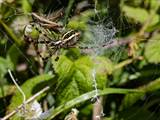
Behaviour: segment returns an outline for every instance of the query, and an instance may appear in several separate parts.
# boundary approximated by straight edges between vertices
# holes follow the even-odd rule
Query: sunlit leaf
[[[68,57],[61,56],[58,62],[56,64],[54,60],[53,62],[54,68],[59,77],[58,80],[58,84],[56,89],[57,101],[58,104],[63,103],[80,95],[86,92],[90,91],[94,89],[93,85],[96,84],[99,89],[103,89],[106,85],[107,81],[107,74],[109,74],[112,72],[113,66],[111,62],[107,59],[98,57],[94,59],[91,57],[85,56],[87,57],[82,57],[75,61],[72,61],[67,58]],[[96,65],[94,62],[94,61],[98,63]],[[95,74],[94,72],[95,70]],[[94,80],[95,78],[95,82]]]
[[[29,4],[29,0],[24,0],[20,1],[22,2],[22,8],[25,14],[26,13],[31,12],[32,8],[30,2]]]
[[[70,21],[69,22],[67,25],[68,28],[79,30],[85,30],[87,26],[85,25],[87,24],[82,21],[80,22],[81,21],[72,20]]]
[[[16,86],[10,85],[5,85],[1,88],[0,89],[0,98],[5,97],[9,95],[12,95],[14,92],[16,88],[14,87]]]
[[[158,63],[160,62],[160,46],[159,48],[160,44],[160,41],[159,40],[160,36],[158,36],[160,35],[156,36],[150,39],[150,40],[146,45],[144,54],[148,62],[157,64]]]
[[[148,11],[142,8],[136,8],[128,6],[123,6],[123,8],[122,9],[127,17],[134,19],[134,20],[143,24],[145,21],[146,23],[146,20],[150,17],[150,13],[148,12],[146,12]],[[159,16],[158,15],[154,15],[154,18],[153,16],[151,23],[150,21],[150,26],[154,25],[154,24],[158,23],[159,19]]]
[[[2,79],[5,74],[6,74],[8,69],[13,69],[13,65],[9,60],[3,59],[5,58],[0,57],[0,78]]]

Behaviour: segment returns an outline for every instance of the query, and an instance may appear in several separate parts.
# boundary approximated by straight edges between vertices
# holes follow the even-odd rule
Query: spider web
[[[85,48],[80,51],[92,56],[94,59],[94,57],[104,55],[108,57],[116,62],[118,62],[121,58],[124,53],[125,49],[125,47],[118,44],[117,41],[119,41],[118,34],[124,34],[120,32],[124,32],[136,26],[131,25],[128,20],[129,19],[125,18],[121,21],[121,26],[120,24],[121,31],[118,31],[118,30],[114,24],[113,19],[108,16],[105,18],[108,19],[107,22],[100,19],[97,21],[96,22],[92,21],[92,24],[89,24],[89,28],[87,32],[88,35],[89,33],[88,39],[86,39],[78,44],[80,47]],[[15,32],[15,33],[20,35],[23,31],[24,26],[29,23],[30,19],[24,15],[22,15],[22,19],[21,19],[17,17],[11,25],[11,27]],[[127,120],[131,120],[132,117],[135,116],[140,113],[143,108],[151,98],[155,96],[154,94],[151,94],[142,99],[142,106],[139,111],[137,111],[132,115],[125,119]],[[29,69],[34,75],[38,73],[32,69],[34,67],[31,59],[25,54],[23,52],[17,45],[16,48],[24,58],[29,64]],[[159,105],[154,108],[152,108],[152,113],[150,116],[152,117],[154,114],[154,112],[159,111],[160,107]],[[8,44],[10,44],[14,43],[8,38],[9,43],[8,42],[4,45],[6,46],[2,48],[5,52],[6,51]],[[10,16],[11,17],[7,19],[7,21],[13,17],[19,15],[19,14],[15,9],[14,15]],[[132,67],[133,68],[128,68],[135,72],[137,70],[136,69]],[[4,39],[5,38],[8,36],[4,35]],[[96,84],[96,81],[94,81],[94,84]],[[152,118],[146,118],[149,120]],[[97,15],[97,12],[94,13]],[[121,19],[121,16],[120,18],[117,19]],[[95,72],[94,69],[93,72]],[[95,75],[94,73],[93,77]],[[0,113],[2,112],[1,110]]]
[[[118,44],[114,46],[114,43],[117,43],[118,39],[117,37],[119,32],[116,28],[113,23],[113,20],[109,18],[106,25],[106,22],[102,21],[99,19],[100,22],[95,22],[93,26],[92,24],[89,28],[89,31],[88,31],[90,35],[89,35],[87,40],[84,43],[84,41],[79,45],[85,48],[87,46],[88,49],[85,52],[85,50],[83,51],[90,55],[94,57],[93,58],[100,55],[104,55],[107,54],[107,58],[108,57],[116,62],[116,61],[118,62],[125,52],[124,51],[126,50],[124,46],[123,48],[123,44]],[[130,120],[135,118],[133,117],[140,115],[141,113],[147,105],[149,103],[150,99],[155,96],[155,93],[151,93],[153,94],[147,95],[141,99],[143,102],[142,104],[141,102],[141,106],[139,110],[134,112],[133,114],[125,118],[125,120]],[[123,35],[125,31],[129,31],[131,29],[137,29],[136,26],[132,25],[129,21],[127,23],[127,19],[125,16],[122,21],[121,17],[119,18],[121,23],[120,27],[121,33],[119,33]],[[155,108],[149,108],[151,113],[148,118],[145,119],[149,120],[153,118],[155,114],[154,112],[158,112],[160,109],[159,103]],[[95,79],[94,78],[93,83],[94,89],[97,90],[97,84]],[[136,69],[135,68],[131,66],[129,69],[136,73]],[[92,72],[93,76],[97,75],[96,74],[94,68]],[[95,96],[98,102],[98,96],[95,95]],[[97,14],[98,11],[96,10],[95,14]],[[111,56],[108,55],[110,54]],[[152,77],[154,77],[153,75]],[[155,74],[156,76],[156,73]]]
[[[105,27],[105,24],[101,23],[99,23],[89,27],[89,32],[88,30],[89,36],[87,40],[88,41],[82,42],[80,44],[80,46],[86,48],[84,47],[88,47],[88,48],[93,50],[93,53],[90,54],[98,55],[102,55],[104,53],[105,47],[106,46],[108,45],[109,47],[109,44],[113,43],[115,36],[116,32],[117,32],[114,26],[113,27],[113,23],[110,21]]]

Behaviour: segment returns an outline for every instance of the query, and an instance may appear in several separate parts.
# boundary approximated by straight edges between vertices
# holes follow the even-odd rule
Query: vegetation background
[[[23,119],[63,119],[67,120],[74,119],[87,120],[91,119],[114,120],[160,120],[160,63],[160,1],[158,0],[67,0],[0,0],[0,116],[3,120],[8,119],[14,120]],[[56,62],[54,55],[45,62],[39,61],[31,44],[24,41],[24,29],[32,20],[31,13],[34,12],[47,19],[55,16],[58,10],[61,10],[63,14],[56,22],[63,25],[63,31],[72,29],[81,33],[76,48],[61,49],[59,53],[59,58]],[[14,77],[24,93],[27,100],[31,98],[31,101],[25,101],[20,91],[13,82],[7,70],[11,70]],[[8,116],[12,111],[14,115]],[[22,106],[18,109],[18,105]],[[60,36],[62,33],[58,33]],[[78,109],[79,113],[76,112]]]

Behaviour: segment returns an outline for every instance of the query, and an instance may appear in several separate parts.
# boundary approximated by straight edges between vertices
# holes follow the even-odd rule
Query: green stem
[[[115,70],[119,69],[127,65],[132,63],[133,61],[133,59],[128,59],[126,60],[121,62],[114,67],[114,71]]]
[[[69,1],[65,14],[66,14],[64,20],[65,25],[68,21],[68,18],[71,11],[72,7],[74,3],[74,0],[69,0]]]
[[[22,44],[22,40],[17,38],[16,36],[10,28],[0,19],[0,24],[2,25],[6,32],[9,36],[10,38],[14,40],[16,44],[20,46]]]
[[[42,119],[47,119],[49,120],[55,118],[55,116],[56,116],[66,110],[72,107],[73,107],[78,104],[88,100],[94,97],[96,92],[95,90],[90,92],[89,92],[82,95],[76,98],[65,103],[54,109],[55,108],[52,108],[48,111],[42,115]],[[106,88],[103,90],[98,90],[98,96],[100,96],[110,94],[125,94],[137,92],[143,92],[139,90],[140,91],[133,89],[129,89],[113,88]]]

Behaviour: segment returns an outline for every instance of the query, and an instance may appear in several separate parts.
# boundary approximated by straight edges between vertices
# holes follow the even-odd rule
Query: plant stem
[[[94,91],[89,92],[82,95],[65,103],[54,109],[55,108],[52,108],[48,111],[44,113],[43,114],[41,117],[41,119],[46,119],[50,120],[54,118],[56,118],[54,117],[66,110],[78,104],[86,101],[94,97],[96,93],[95,89]],[[98,95],[100,96],[110,94],[124,94],[133,93],[137,92],[135,93],[139,93],[144,92],[139,90],[140,91],[138,91],[134,89],[129,89],[113,88],[106,88],[103,90],[98,90]]]
[[[11,29],[0,19],[0,24],[2,25],[6,32],[9,36],[10,38],[14,40],[16,44],[20,46],[21,45],[23,41],[20,39],[18,39]]]

